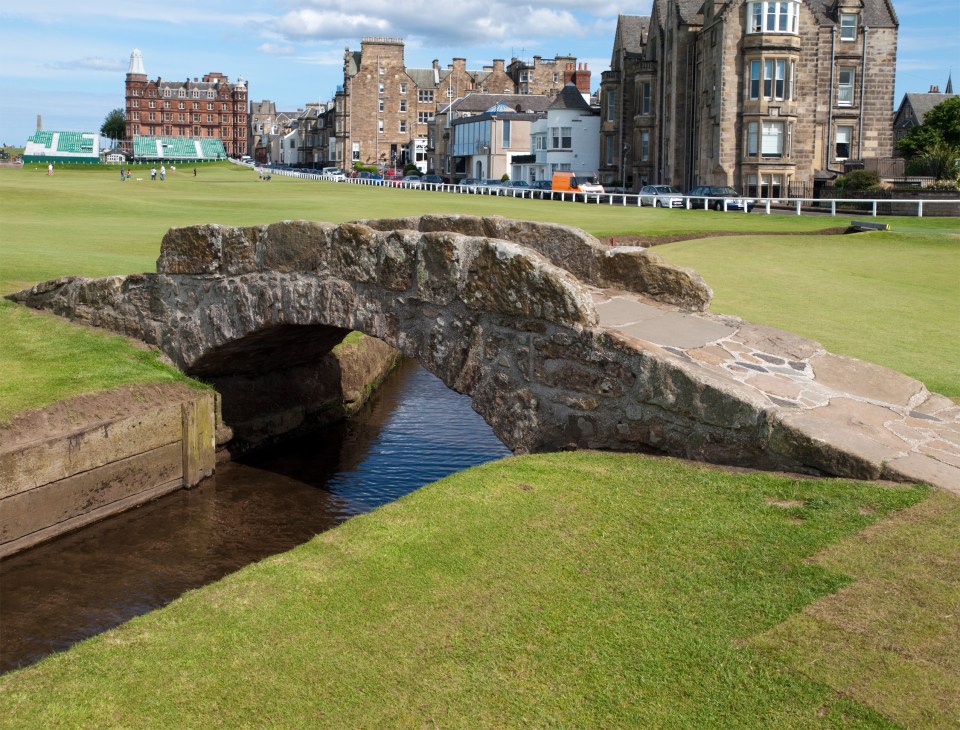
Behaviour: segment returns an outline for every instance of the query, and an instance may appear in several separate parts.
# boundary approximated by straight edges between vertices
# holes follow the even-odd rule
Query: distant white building
[[[528,156],[515,174],[515,178],[530,180],[550,180],[555,171],[570,171],[578,175],[596,175],[599,164],[600,112],[591,107],[573,83],[568,83],[547,108],[545,117],[534,122],[531,129],[531,144],[532,160]]]

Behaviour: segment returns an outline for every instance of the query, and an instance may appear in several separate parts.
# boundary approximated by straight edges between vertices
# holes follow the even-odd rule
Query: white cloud
[[[268,55],[281,56],[292,56],[295,52],[295,48],[290,45],[278,45],[271,43],[262,43],[257,49],[257,51]]]
[[[96,57],[88,57],[77,60],[67,61],[59,61],[47,64],[48,68],[71,71],[84,70],[102,71],[111,73],[122,72],[126,70],[128,66],[128,61],[120,59],[111,59]]]

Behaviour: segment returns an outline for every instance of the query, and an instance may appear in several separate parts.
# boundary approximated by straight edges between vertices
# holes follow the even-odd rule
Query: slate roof
[[[454,102],[451,106],[454,112],[465,113],[483,113],[500,104],[505,104],[514,110],[519,104],[523,112],[545,112],[552,100],[548,97],[541,95],[518,95],[496,94],[471,93]]]
[[[650,22],[650,16],[636,16],[620,15],[618,19],[618,30],[620,37],[620,41],[623,51],[637,53],[642,52],[648,33]]]
[[[548,109],[568,109],[586,111],[591,111],[591,107],[584,99],[581,93],[573,83],[567,83],[557,95],[553,102],[549,104]]]
[[[904,115],[908,107],[913,112],[913,116],[917,121],[918,124],[922,124],[927,113],[937,105],[957,95],[954,94],[937,93],[906,93],[895,115],[894,125],[902,125],[902,122],[910,120],[904,120]]]

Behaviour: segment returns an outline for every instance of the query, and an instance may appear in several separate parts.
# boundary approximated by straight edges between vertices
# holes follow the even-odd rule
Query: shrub
[[[511,179],[509,175],[505,173],[506,174],[503,174],[501,178],[501,182],[505,182]]]
[[[874,172],[863,170],[854,170],[838,178],[834,183],[835,187],[843,191],[868,190],[873,190],[880,189],[880,177]]]

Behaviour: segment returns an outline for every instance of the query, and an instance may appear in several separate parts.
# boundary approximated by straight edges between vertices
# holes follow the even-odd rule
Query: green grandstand
[[[96,133],[88,132],[37,130],[27,141],[23,156],[24,162],[98,164],[100,160],[99,137]]]
[[[159,137],[138,135],[134,137],[133,156],[136,161],[142,161],[197,162],[201,161],[224,160],[228,158],[222,141],[216,138],[182,137]]]

